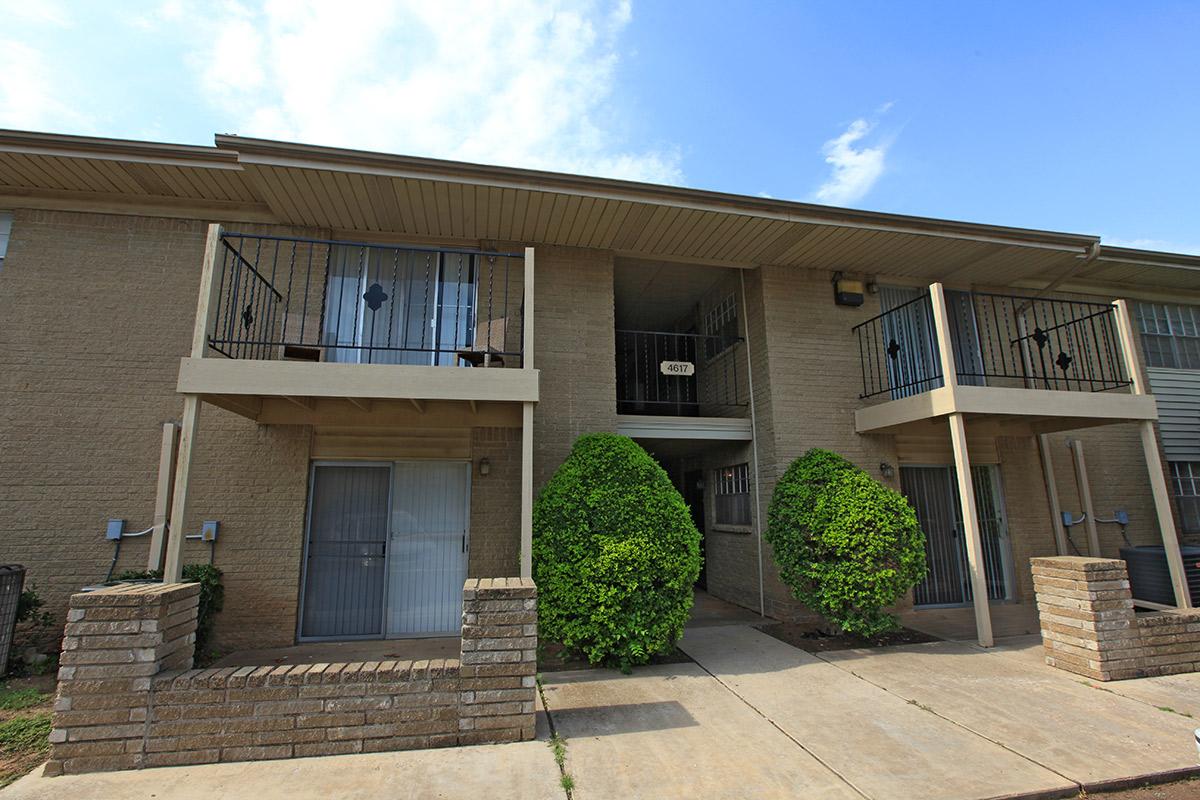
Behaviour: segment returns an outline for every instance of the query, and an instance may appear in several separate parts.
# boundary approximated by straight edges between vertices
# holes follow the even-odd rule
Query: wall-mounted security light
[[[865,288],[863,281],[846,278],[842,272],[836,272],[832,280],[834,291],[835,303],[839,305],[858,307],[863,305]]]
[[[895,472],[894,466],[887,462],[881,462],[879,465],[880,472],[883,478],[890,479],[894,476]]]
[[[490,472],[490,460],[486,457],[479,459],[478,465],[478,469],[480,476],[487,476]]]

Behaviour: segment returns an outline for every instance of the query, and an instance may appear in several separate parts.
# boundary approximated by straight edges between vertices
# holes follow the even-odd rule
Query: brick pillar
[[[50,775],[141,767],[153,676],[163,670],[191,668],[197,620],[199,584],[167,584],[118,585],[93,592],[73,594],[64,633],[53,729],[50,735],[51,755],[44,774]]]
[[[1034,583],[1047,664],[1100,681],[1117,680],[1138,675],[1141,644],[1125,562],[1120,560],[1083,557],[1048,557],[1031,559]]]
[[[463,621],[461,647],[460,744],[494,743],[527,740],[534,738],[537,631],[537,590],[532,580],[517,578],[482,578],[465,581],[463,596]]]

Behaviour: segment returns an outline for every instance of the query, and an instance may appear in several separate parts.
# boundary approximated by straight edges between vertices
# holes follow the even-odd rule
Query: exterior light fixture
[[[835,304],[853,307],[863,306],[865,289],[863,281],[846,278],[842,272],[836,272],[833,276],[832,281],[834,289]]]
[[[894,476],[895,472],[893,465],[887,462],[881,462],[879,465],[881,475],[886,479],[890,479]]]
[[[479,459],[478,466],[478,471],[481,476],[487,476],[490,471],[490,460],[486,457]]]

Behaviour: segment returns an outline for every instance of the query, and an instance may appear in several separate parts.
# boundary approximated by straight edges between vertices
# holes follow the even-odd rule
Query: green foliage
[[[35,706],[46,701],[50,696],[31,687],[18,689],[9,689],[0,683],[0,710],[9,711],[16,711]]]
[[[211,636],[216,614],[222,610],[224,601],[224,588],[221,582],[221,570],[210,564],[188,564],[182,568],[182,579],[186,582],[195,582],[200,584],[197,627],[195,649],[197,664],[209,660]],[[115,577],[114,582],[145,580],[162,580],[162,570],[128,570]]]
[[[48,736],[51,729],[52,714],[43,713],[34,716],[13,718],[0,723],[0,754],[11,755],[32,751],[39,752],[49,749]]]
[[[30,673],[41,674],[56,665],[56,656],[46,660],[38,664],[29,665],[22,659],[27,648],[37,649],[46,645],[54,620],[50,613],[42,610],[45,604],[38,591],[36,585],[32,585],[28,588],[24,589],[18,598],[13,637],[9,652],[7,673],[11,675],[22,675]]]
[[[540,493],[534,508],[532,553],[535,579],[539,588],[539,618],[542,635],[584,655],[591,664],[613,664],[623,668],[647,662],[653,655],[669,651],[681,634],[692,604],[692,588],[700,570],[699,537],[687,507],[663,469],[632,439],[611,434],[590,434],[578,438],[571,453]]]
[[[767,533],[782,580],[802,603],[848,631],[868,638],[898,627],[894,618],[885,611],[923,578],[926,571],[924,537],[913,510],[903,496],[871,479],[867,474],[839,455],[815,448],[793,462],[778,483],[769,506]]]

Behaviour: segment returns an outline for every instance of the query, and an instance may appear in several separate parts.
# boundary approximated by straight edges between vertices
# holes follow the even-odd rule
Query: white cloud
[[[668,183],[681,182],[680,153],[676,148],[631,148],[624,145],[619,118],[610,104],[619,57],[618,38],[632,16],[628,0],[605,6],[591,0],[462,0],[455,2],[356,0],[266,0],[257,7],[227,0],[217,7],[191,6],[178,24],[188,40],[189,58],[203,97],[221,112],[234,132],[242,135]]]
[[[90,127],[90,120],[63,100],[61,92],[57,89],[63,82],[40,51],[20,41],[0,39],[0,127],[40,130],[80,129]]]
[[[1166,240],[1145,238],[1125,239],[1114,237],[1101,236],[1101,245],[1174,253],[1200,255],[1200,244],[1183,244]]]
[[[813,199],[818,202],[834,205],[849,205],[863,198],[871,189],[884,172],[886,153],[891,144],[890,140],[881,141],[874,146],[865,146],[859,143],[870,134],[875,126],[862,117],[853,121],[842,134],[825,142],[822,150],[826,161],[831,167],[830,177],[814,192]],[[891,107],[889,103],[881,108],[881,113]]]
[[[60,2],[56,0],[0,0],[0,18],[11,24],[22,22],[60,27],[68,27],[71,23],[71,16]]]

